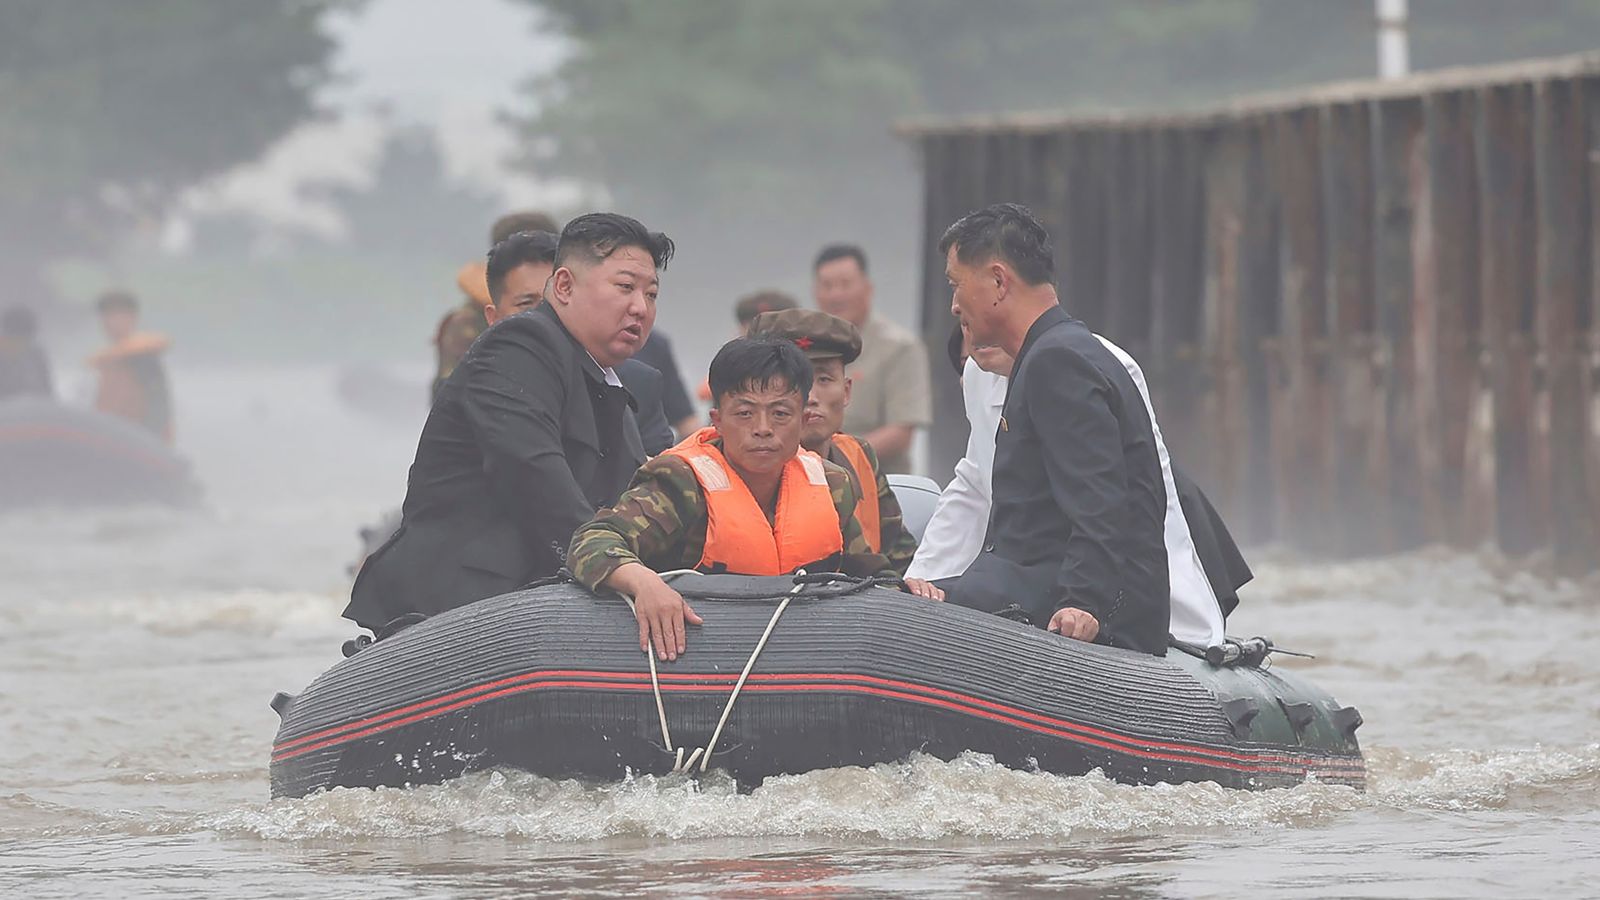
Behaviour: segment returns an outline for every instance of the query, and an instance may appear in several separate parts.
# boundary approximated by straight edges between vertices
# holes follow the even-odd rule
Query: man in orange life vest
[[[900,507],[869,442],[841,431],[851,392],[851,381],[845,370],[861,354],[862,342],[858,328],[846,320],[817,310],[795,309],[758,314],[751,323],[749,336],[793,341],[813,364],[814,380],[802,418],[801,446],[848,470],[859,499],[855,515],[872,550],[887,556],[892,570],[903,577],[917,551],[916,539],[903,527]]]
[[[855,517],[856,492],[848,472],[800,446],[803,412],[813,379],[812,366],[797,346],[787,341],[740,338],[726,344],[711,362],[709,379],[713,394],[712,424],[644,465],[614,507],[602,510],[575,533],[566,562],[576,579],[591,590],[610,589],[634,600],[642,650],[654,649],[660,659],[673,660],[686,649],[685,625],[703,621],[657,573],[680,568],[751,575],[783,575],[799,570],[840,571],[857,576],[892,575],[887,558],[872,551]],[[914,594],[940,600],[943,593],[924,581],[908,585]]]

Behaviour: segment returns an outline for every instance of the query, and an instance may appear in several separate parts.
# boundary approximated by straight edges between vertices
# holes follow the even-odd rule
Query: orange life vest
[[[802,448],[783,468],[774,524],[770,522],[746,484],[730,467],[720,448],[709,442],[718,432],[708,426],[691,435],[664,453],[687,460],[705,496],[708,518],[704,550],[697,568],[703,571],[721,571],[749,575],[783,575],[839,556],[843,550],[843,536],[821,457]]]
[[[854,516],[860,525],[870,549],[874,554],[882,551],[880,502],[877,487],[877,473],[870,461],[860,439],[854,436],[837,432],[831,439],[835,446],[843,453],[856,474],[860,489]]]

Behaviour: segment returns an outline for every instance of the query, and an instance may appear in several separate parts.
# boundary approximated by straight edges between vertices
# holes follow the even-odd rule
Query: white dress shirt
[[[1006,393],[1007,379],[982,370],[969,358],[962,376],[963,397],[970,426],[966,456],[957,464],[953,478],[943,490],[906,576],[931,580],[962,575],[982,550],[992,501],[991,486],[996,432]],[[1095,336],[1123,364],[1144,401],[1158,453],[1167,503],[1164,526],[1172,604],[1170,634],[1181,641],[1211,647],[1224,639],[1224,621],[1219,604],[1202,567],[1172,477],[1170,458],[1156,421],[1143,371],[1132,357],[1104,337]]]
[[[956,465],[952,479],[942,491],[906,576],[930,580],[960,576],[981,553],[991,507],[991,487],[996,435],[1009,379],[982,370],[970,357],[965,365],[961,381],[964,404],[969,424],[969,437],[965,455]]]

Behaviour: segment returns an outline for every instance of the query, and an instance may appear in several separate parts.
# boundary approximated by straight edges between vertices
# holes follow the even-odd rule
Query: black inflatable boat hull
[[[781,617],[731,713],[710,764],[749,785],[776,774],[895,761],[918,751],[948,759],[966,750],[987,753],[1009,766],[1073,775],[1096,770],[1130,783],[1213,781],[1234,788],[1270,788],[1316,779],[1361,787],[1366,774],[1354,733],[1360,717],[1299,677],[1272,671],[1218,669],[1181,653],[1159,658],[1076,642],[989,615],[874,587],[848,591],[837,585],[806,587]],[[413,626],[337,664],[296,697],[281,695],[274,703],[282,718],[270,765],[273,796],[294,797],[329,788],[433,783],[492,766],[509,766],[549,777],[622,778],[627,772],[667,774],[676,758],[663,743],[647,661],[638,648],[636,624],[624,602],[554,584],[472,604]],[[675,583],[706,621],[691,631],[688,654],[661,667],[661,690],[674,744],[694,749],[708,743],[730,691],[790,580],[690,575]]]
[[[182,505],[194,502],[199,494],[186,461],[148,431],[121,419],[93,411],[35,399],[15,399],[0,403],[0,509],[46,505],[103,506],[143,503]]]

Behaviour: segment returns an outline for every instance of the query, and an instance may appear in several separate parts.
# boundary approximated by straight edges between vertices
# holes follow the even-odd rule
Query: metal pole
[[[1408,0],[1375,0],[1378,29],[1378,53],[1379,75],[1382,79],[1393,79],[1405,76],[1409,71],[1408,12]]]

